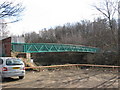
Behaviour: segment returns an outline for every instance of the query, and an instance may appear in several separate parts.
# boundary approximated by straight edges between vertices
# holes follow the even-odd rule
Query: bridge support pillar
[[[29,60],[31,60],[31,53],[26,53],[26,58]]]

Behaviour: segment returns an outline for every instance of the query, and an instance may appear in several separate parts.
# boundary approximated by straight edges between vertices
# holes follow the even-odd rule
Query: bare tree
[[[25,7],[22,6],[22,3],[15,4],[12,2],[6,2],[6,1],[0,4],[0,19],[10,18],[14,18],[14,21],[11,21],[12,23],[20,20],[17,18],[20,17],[21,14],[25,8]]]
[[[7,24],[2,22],[4,22],[4,20],[2,18],[0,21],[0,36],[4,37],[7,36],[8,36],[9,32],[7,29]]]
[[[118,0],[104,0],[101,5],[100,7],[95,5],[92,6],[96,8],[95,9],[99,11],[101,14],[105,16],[105,18],[107,18],[110,30],[111,30],[111,35],[114,36],[115,36],[115,33],[113,28],[113,24],[115,13],[117,13],[118,7],[117,9],[118,4]],[[115,37],[113,37],[114,41],[116,42],[117,41]]]
[[[16,22],[20,20],[20,18],[18,18],[22,15],[21,14],[25,8],[21,5],[23,4],[21,3],[16,4],[12,2],[3,1],[5,2],[0,3],[0,35],[3,36],[8,34],[9,33],[7,29],[6,30],[7,24]],[[9,19],[9,22],[6,21],[6,19]]]

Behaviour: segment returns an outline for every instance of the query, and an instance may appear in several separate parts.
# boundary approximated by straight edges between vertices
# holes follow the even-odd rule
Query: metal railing
[[[17,52],[32,53],[48,52],[87,52],[96,53],[100,51],[100,49],[98,48],[86,46],[76,45],[68,44],[64,44],[50,43],[12,43],[12,51]]]

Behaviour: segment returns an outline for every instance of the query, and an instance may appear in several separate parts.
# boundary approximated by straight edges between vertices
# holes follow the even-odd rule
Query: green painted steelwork
[[[78,45],[64,44],[50,43],[12,43],[12,51],[15,52],[20,52],[29,53],[33,53],[48,52],[88,52],[95,53],[99,52],[100,49],[99,48],[84,46]]]

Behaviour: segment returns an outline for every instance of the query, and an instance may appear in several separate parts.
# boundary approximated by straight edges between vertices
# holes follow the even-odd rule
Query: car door
[[[3,59],[0,58],[0,77],[2,75],[2,71],[3,63]]]

